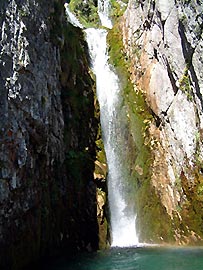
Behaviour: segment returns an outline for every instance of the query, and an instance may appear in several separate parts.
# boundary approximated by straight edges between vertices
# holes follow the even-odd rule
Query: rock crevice
[[[202,103],[203,79],[200,71],[203,65],[202,56],[202,5],[197,1],[193,0],[185,2],[179,1],[164,1],[160,0],[152,1],[142,1],[130,0],[127,8],[122,19],[123,41],[125,51],[130,61],[130,67],[131,79],[135,86],[136,91],[141,91],[146,98],[146,102],[152,111],[155,124],[159,118],[160,125],[154,125],[152,120],[148,135],[156,139],[156,146],[151,147],[154,159],[151,165],[152,175],[150,184],[154,187],[160,203],[170,217],[171,223],[170,231],[178,243],[186,243],[195,241],[199,242],[203,235],[200,224],[197,220],[203,219],[196,202],[202,205],[196,192],[202,184],[202,176],[201,172],[202,162],[202,137],[201,133],[203,120],[202,115]],[[194,218],[194,212],[194,208],[197,216],[193,224],[188,221]],[[180,223],[183,229],[181,234],[179,231]],[[144,228],[141,234],[145,235]],[[145,230],[148,224],[144,224]]]
[[[98,244],[98,232],[96,216],[96,189],[93,178],[97,124],[94,114],[94,102],[93,83],[88,71],[88,60],[86,46],[81,30],[69,25],[65,17],[64,1],[54,0],[47,1],[15,0],[5,0],[0,2],[0,92],[1,96],[0,107],[0,203],[1,207],[0,220],[0,269],[18,269],[42,256],[52,254],[57,250],[65,247],[71,252],[82,249],[96,249]]]

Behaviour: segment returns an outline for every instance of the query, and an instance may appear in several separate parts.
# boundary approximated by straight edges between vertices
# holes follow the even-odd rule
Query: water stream
[[[110,215],[112,235],[112,246],[118,246],[122,247],[127,246],[134,246],[138,244],[138,239],[135,228],[135,215],[133,206],[127,203],[127,182],[128,175],[125,170],[122,156],[124,155],[125,143],[125,124],[122,120],[123,116],[122,111],[121,87],[118,77],[108,62],[107,45],[106,39],[107,35],[107,30],[101,29],[90,28],[85,30],[92,60],[93,72],[95,73],[96,77],[97,94],[100,106],[101,123],[104,145],[107,159],[108,169],[108,195],[110,210]],[[99,15],[103,26],[111,28],[112,24],[108,16],[109,8],[109,0],[104,1],[100,0],[98,1]]]
[[[100,116],[102,132],[108,167],[108,196],[110,211],[110,216],[112,236],[112,246],[118,246],[122,247],[138,245],[138,239],[135,227],[135,219],[134,206],[128,203],[128,192],[129,188],[128,183],[128,173],[124,165],[126,144],[125,139],[125,132],[126,124],[123,120],[124,116],[122,110],[121,86],[118,77],[114,71],[113,67],[110,66],[108,61],[107,44],[107,37],[108,31],[104,29],[89,28],[85,30],[86,37],[92,61],[92,69],[96,76],[96,84],[98,100],[100,105]],[[109,18],[110,4],[109,0],[98,0],[98,13],[103,27],[112,28],[112,23]],[[66,3],[65,7],[68,21],[77,27],[83,28],[83,27],[75,16],[70,11]]]
[[[98,13],[102,26],[109,28],[109,29],[112,28],[112,23],[109,17],[110,9],[110,1],[108,0],[98,0]]]
[[[70,11],[68,3],[65,3],[64,5],[67,19],[73,26],[78,27],[82,29],[83,27],[83,26],[79,21],[75,15]]]

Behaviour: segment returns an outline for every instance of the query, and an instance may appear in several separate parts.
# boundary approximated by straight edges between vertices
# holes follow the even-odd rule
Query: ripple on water
[[[97,253],[86,253],[75,255],[73,259],[62,258],[50,263],[46,262],[41,269],[46,270],[122,270],[190,270],[203,270],[203,248],[177,248],[150,247],[146,247],[128,248],[113,248],[109,250],[96,252]],[[39,266],[35,269],[39,270]]]

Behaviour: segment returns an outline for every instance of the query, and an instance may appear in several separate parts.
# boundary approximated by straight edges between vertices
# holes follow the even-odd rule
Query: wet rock
[[[164,1],[160,0],[152,1],[138,1],[130,0],[122,21],[123,40],[125,51],[131,62],[130,71],[132,80],[136,89],[142,92],[152,113],[154,120],[149,128],[149,134],[153,159],[150,170],[152,170],[151,183],[161,203],[173,222],[172,227],[177,227],[181,224],[185,228],[181,234],[190,234],[192,240],[193,231],[202,235],[198,240],[203,238],[203,232],[198,222],[194,221],[192,226],[189,218],[194,219],[192,207],[196,207],[197,197],[195,187],[200,185],[202,177],[197,172],[201,166],[203,149],[201,135],[203,117],[202,116],[203,101],[202,96],[203,91],[202,68],[203,64],[202,53],[202,17],[203,7],[200,2],[194,0],[185,2],[179,1]],[[182,242],[187,242],[186,238],[183,237]],[[189,226],[188,231],[184,226]],[[201,220],[202,215],[198,214]]]
[[[52,254],[64,246],[69,250],[84,249],[89,244],[93,250],[97,247],[96,191],[93,179],[93,173],[95,153],[95,141],[97,129],[97,122],[94,117],[94,96],[92,88],[93,83],[88,72],[88,62],[85,52],[85,43],[81,31],[68,24],[65,15],[63,1],[55,1],[5,0],[0,2],[0,93],[1,97],[0,104],[0,201],[1,205],[0,224],[0,269],[17,269],[42,256]],[[68,76],[62,79],[61,75],[67,71]]]

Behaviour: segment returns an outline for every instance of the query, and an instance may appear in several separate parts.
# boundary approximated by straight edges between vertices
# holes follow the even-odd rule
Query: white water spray
[[[67,20],[73,25],[76,27],[78,27],[82,29],[83,29],[83,25],[82,25],[74,14],[70,11],[69,6],[66,2],[64,5],[66,13]]]
[[[123,123],[121,92],[119,79],[108,62],[107,45],[106,39],[107,35],[107,30],[101,29],[90,28],[85,30],[87,40],[92,61],[92,68],[96,76],[97,94],[100,106],[100,114],[102,131],[105,150],[107,158],[108,168],[108,194],[111,218],[112,242],[112,246],[126,247],[127,246],[135,246],[139,245],[135,227],[135,216],[133,204],[128,204],[128,174],[123,164],[124,158],[125,138],[125,122]],[[112,28],[112,23],[109,17],[109,11],[110,7],[109,0],[98,0],[98,12],[102,25],[108,28]],[[67,3],[65,7],[68,21],[77,27],[83,28],[83,27],[75,16],[71,13]]]
[[[110,29],[112,28],[112,23],[109,17],[110,8],[110,4],[109,0],[98,0],[98,13],[102,26],[106,27]]]
[[[106,42],[107,30],[90,28],[85,30],[92,60],[93,70],[96,76],[97,94],[100,106],[100,111],[101,123],[104,145],[107,158],[108,168],[108,194],[111,218],[112,240],[112,246],[118,246],[122,247],[139,245],[135,227],[135,215],[133,207],[127,204],[127,175],[123,166],[122,151],[122,147],[125,147],[124,128],[121,119],[121,103],[119,79],[108,63],[107,46]],[[99,0],[98,2],[99,14],[102,24],[107,27],[111,28],[112,25],[108,15],[109,7],[109,1],[105,0]]]

